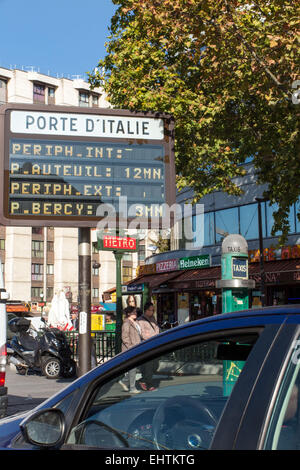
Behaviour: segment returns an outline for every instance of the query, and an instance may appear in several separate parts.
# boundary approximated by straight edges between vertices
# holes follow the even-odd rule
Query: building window
[[[238,206],[234,208],[217,211],[215,213],[216,218],[215,220],[216,242],[220,242],[229,234],[238,234],[239,232]]]
[[[246,240],[257,239],[259,238],[258,223],[258,204],[251,204],[249,205],[242,206],[239,208],[240,212],[240,233]]]
[[[95,298],[99,298],[99,289],[97,288],[93,288],[92,291],[92,297]]]
[[[47,241],[47,251],[49,252],[53,252],[54,250],[54,242],[52,241]]]
[[[43,228],[41,227],[32,227],[32,234],[44,235],[43,234]]]
[[[33,86],[33,101],[34,103],[55,104],[55,88],[51,86],[43,85],[45,84],[34,83]]]
[[[99,102],[98,96],[93,94],[92,97],[92,106],[94,107],[98,107],[98,100]]]
[[[92,267],[92,275],[95,276],[99,276],[99,268],[97,267]]]
[[[98,246],[97,248],[97,243],[92,243],[92,253],[95,254],[99,253]]]
[[[47,287],[46,292],[46,301],[51,301],[53,298],[54,292],[54,288],[52,287]]]
[[[209,212],[204,214],[204,244],[207,245],[213,245],[215,242],[215,219],[214,214],[213,212]]]
[[[33,102],[36,103],[45,103],[45,86],[41,84],[33,84]]]
[[[32,257],[37,258],[43,258],[44,254],[44,243],[45,242],[41,241],[32,240]]]
[[[202,245],[207,246],[215,244],[215,217],[214,212],[209,212],[193,216],[192,223],[192,230],[195,235],[193,242],[195,247],[201,247]]]
[[[139,245],[138,254],[138,261],[144,261],[146,257],[146,249],[145,245]]]
[[[5,239],[0,239],[0,250],[5,250]]]
[[[46,269],[46,274],[49,275],[53,275],[54,273],[54,265],[52,264],[47,264]]]
[[[132,278],[132,267],[123,267],[123,277],[122,275],[123,279],[123,282],[126,282],[131,280]]]
[[[270,205],[268,201],[266,204],[267,228],[267,237],[271,237],[272,235],[271,233],[273,224],[274,224],[273,212],[277,211],[278,209],[278,204],[276,204]],[[289,233],[295,233],[295,225],[294,210],[294,206],[295,205],[291,206],[288,218],[290,226],[289,231]],[[281,233],[277,232],[274,236],[278,236]]]
[[[55,104],[55,89],[51,87],[48,87],[48,104]]]
[[[0,104],[3,104],[7,102],[7,83],[5,79],[0,78]]]
[[[81,91],[79,93],[79,106],[82,107],[88,107],[89,105],[89,93]]]
[[[124,252],[123,256],[123,260],[126,261],[130,261],[131,263],[132,259],[132,253]]]
[[[43,264],[39,264],[33,263],[32,266],[32,275],[31,277],[32,281],[42,281],[43,279]]]
[[[31,295],[32,299],[38,299],[40,301],[44,300],[43,299],[43,288],[41,287],[32,287],[31,290]]]

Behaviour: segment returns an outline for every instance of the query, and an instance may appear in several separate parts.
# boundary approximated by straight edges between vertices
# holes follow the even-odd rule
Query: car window
[[[299,450],[300,446],[300,339],[297,339],[293,344],[290,360],[277,397],[274,408],[273,408],[264,448],[268,450]]]
[[[68,439],[68,444],[76,444],[99,448],[168,449],[181,450],[188,449],[208,449],[224,407],[252,348],[257,338],[256,333],[245,336],[220,337],[179,348],[174,348],[168,352],[127,371],[95,389],[89,405],[81,421],[72,429]],[[143,390],[145,372],[148,380],[148,390]],[[130,385],[134,387],[130,392]]]

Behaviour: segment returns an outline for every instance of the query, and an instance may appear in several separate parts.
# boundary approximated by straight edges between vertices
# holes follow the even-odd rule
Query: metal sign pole
[[[79,327],[78,344],[79,376],[83,375],[91,369],[91,256],[90,233],[90,228],[79,228],[79,266]]]
[[[114,251],[114,254],[116,262],[116,334],[115,339],[116,343],[115,350],[117,355],[121,350],[121,344],[122,322],[122,298],[121,269],[121,265],[123,253],[119,251]]]
[[[7,360],[6,346],[7,338],[7,320],[6,303],[9,296],[6,291],[4,286],[4,282],[2,270],[2,263],[0,258],[0,323],[1,327],[0,336],[0,418],[4,418],[6,415],[8,403],[7,388],[3,385],[5,385],[5,376]]]

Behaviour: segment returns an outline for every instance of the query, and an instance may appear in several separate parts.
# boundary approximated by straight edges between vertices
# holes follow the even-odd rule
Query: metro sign
[[[138,243],[136,238],[130,237],[125,237],[108,235],[104,235],[103,238],[99,239],[98,244],[98,249],[102,251],[104,250],[113,251],[135,252],[138,251]]]

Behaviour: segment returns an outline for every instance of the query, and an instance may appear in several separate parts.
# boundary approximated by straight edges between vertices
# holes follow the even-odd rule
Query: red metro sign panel
[[[104,218],[104,206],[112,207],[117,218],[121,216],[120,201],[125,199],[128,207],[126,214],[127,220],[145,219],[154,214],[160,219],[165,205],[172,206],[175,202],[174,123],[171,116],[161,113],[143,113],[107,108],[87,108],[56,106],[29,105],[12,103],[0,106],[0,185],[1,189],[0,204],[0,225],[45,226],[96,227],[99,220]]]
[[[115,236],[109,235],[104,235],[102,239],[99,239],[98,244],[99,249],[102,250],[117,251],[134,252],[138,251],[138,243],[136,238],[130,237]]]

